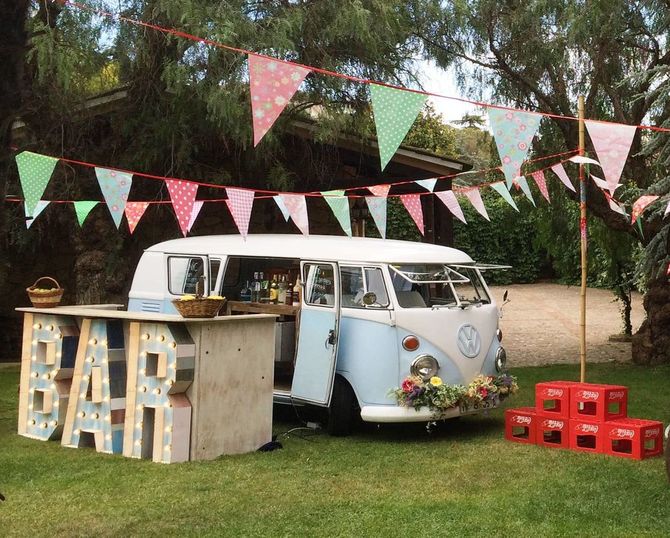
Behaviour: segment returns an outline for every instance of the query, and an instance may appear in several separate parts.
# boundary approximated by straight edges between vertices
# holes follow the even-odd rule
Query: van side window
[[[215,294],[216,292],[215,288],[221,266],[221,260],[217,258],[210,258],[210,272],[209,270],[210,277],[210,294]]]
[[[365,308],[363,301],[363,295],[368,292],[373,292],[376,296],[376,302],[370,307],[387,307],[389,304],[388,295],[383,280],[381,268],[342,266],[340,270],[341,277],[342,301],[342,306],[352,308]]]
[[[175,295],[186,294],[195,294],[197,283],[204,274],[204,263],[202,258],[198,257],[180,257],[172,256],[168,258],[168,288],[171,294]]]
[[[304,267],[306,284],[305,289],[305,302],[308,304],[333,307],[335,303],[334,294],[334,280],[333,269],[331,265],[306,264]]]

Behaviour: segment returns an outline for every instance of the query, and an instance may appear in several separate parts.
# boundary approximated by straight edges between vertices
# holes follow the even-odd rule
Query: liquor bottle
[[[264,277],[264,273],[260,271],[259,276],[260,284],[259,301],[261,301],[268,298],[269,294],[269,284],[268,280]]]
[[[240,292],[240,300],[246,302],[247,302],[251,301],[251,297],[252,293],[249,282],[249,280],[247,280],[245,285]]]
[[[284,304],[288,305],[292,305],[293,303],[293,285],[289,282],[288,281],[287,288],[285,293],[285,297]]]
[[[254,278],[252,282],[251,291],[251,302],[259,302],[260,298],[260,294],[261,284],[259,278],[259,273],[254,271]]]
[[[278,284],[278,303],[283,304],[286,302],[287,286],[286,275],[282,275]]]
[[[278,292],[279,294],[278,284],[276,280],[276,276],[274,275],[273,275],[270,286],[269,293],[269,299],[270,303],[276,304],[278,301]]]
[[[299,276],[296,280],[296,284],[293,288],[293,305],[300,305],[301,299],[301,282]]]

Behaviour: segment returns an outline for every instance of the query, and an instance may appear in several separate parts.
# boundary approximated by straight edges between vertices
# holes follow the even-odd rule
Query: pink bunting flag
[[[562,163],[558,163],[551,166],[551,170],[555,173],[564,184],[567,188],[576,193],[576,191],[563,167]]]
[[[463,193],[469,200],[475,209],[488,221],[490,221],[487,211],[485,207],[480,193],[479,188],[474,188],[463,191]]]
[[[538,188],[545,199],[550,203],[550,198],[546,184],[546,180],[544,174],[542,170],[538,170],[531,174]]]
[[[125,208],[124,212],[128,223],[130,234],[132,235],[137,225],[144,214],[149,205],[149,202],[127,202]]]
[[[423,215],[421,201],[421,196],[418,194],[407,194],[405,195],[400,195],[401,201],[414,221],[421,234],[424,235],[424,228]]]
[[[669,201],[664,213],[664,217],[668,215],[670,212],[670,201]]]
[[[376,185],[374,186],[370,186],[366,188],[375,196],[382,197],[387,197],[391,187],[390,185]]]
[[[631,218],[632,216],[631,224],[634,224],[635,222],[649,205],[655,201],[660,197],[656,195],[646,195],[641,197],[634,201]]]
[[[188,227],[191,217],[194,203],[198,188],[197,184],[189,181],[177,180],[165,180],[172,202],[173,208],[177,217],[182,234],[186,236],[188,232]]]
[[[304,235],[309,235],[308,215],[307,210],[306,200],[304,195],[290,194],[280,194],[281,197],[294,223]]]
[[[254,146],[256,146],[271,127],[293,96],[310,70],[295,64],[278,61],[251,54],[248,57],[249,66],[250,88],[254,136]]]
[[[632,125],[598,122],[586,119],[585,124],[597,155],[610,191],[613,192],[620,179],[637,127]]]
[[[255,191],[251,190],[234,188],[226,188],[227,198],[226,203],[236,225],[243,238],[247,238],[249,225],[254,199]]]
[[[466,220],[455,195],[452,190],[442,191],[434,193],[445,205],[454,216],[464,223],[466,223]]]
[[[616,212],[622,215],[627,217],[627,214],[625,210],[619,203],[615,202],[610,194],[607,190],[602,190],[603,193],[608,202],[608,204],[611,210]]]
[[[196,200],[193,205],[191,216],[189,220],[188,227],[188,232],[190,232],[204,204],[204,200]]]

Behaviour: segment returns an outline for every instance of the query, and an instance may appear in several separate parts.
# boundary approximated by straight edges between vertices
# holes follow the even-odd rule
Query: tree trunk
[[[639,330],[633,337],[632,351],[633,361],[639,364],[652,365],[666,363],[670,363],[670,283],[667,278],[660,278],[650,283],[649,288],[644,298],[644,306],[647,316]]]

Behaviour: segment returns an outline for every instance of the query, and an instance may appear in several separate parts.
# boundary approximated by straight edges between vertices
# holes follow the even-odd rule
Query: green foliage
[[[387,232],[386,237],[389,239],[394,239],[412,241],[420,241],[421,235],[413,220],[398,197],[389,197],[387,208]]]
[[[424,109],[419,115],[404,139],[403,145],[411,146],[434,152],[440,155],[452,157],[457,155],[458,151],[456,144],[456,130],[443,122],[441,115],[436,112],[431,104],[427,103]]]

